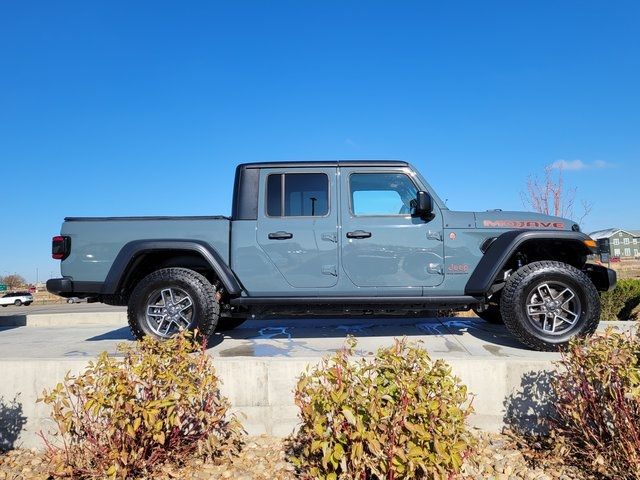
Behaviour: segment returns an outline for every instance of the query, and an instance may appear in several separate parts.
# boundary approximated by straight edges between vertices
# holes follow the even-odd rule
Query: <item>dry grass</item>
[[[630,278],[640,278],[640,260],[622,260],[619,262],[614,262],[609,265],[608,266],[616,271],[619,279]]]

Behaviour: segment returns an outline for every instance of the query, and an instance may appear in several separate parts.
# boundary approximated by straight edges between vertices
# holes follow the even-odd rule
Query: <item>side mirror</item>
[[[423,191],[417,191],[414,207],[414,215],[423,218],[430,218],[432,214],[433,210],[433,203],[432,198],[427,192]]]

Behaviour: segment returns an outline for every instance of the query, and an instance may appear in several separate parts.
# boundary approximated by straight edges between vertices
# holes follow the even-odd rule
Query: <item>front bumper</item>
[[[609,291],[615,288],[617,281],[617,273],[613,270],[600,265],[590,264],[585,265],[585,272],[590,278],[596,287],[598,291]]]

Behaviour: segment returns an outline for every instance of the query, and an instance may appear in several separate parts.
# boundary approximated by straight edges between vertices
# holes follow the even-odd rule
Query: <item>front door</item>
[[[426,287],[438,285],[444,280],[444,251],[442,215],[438,207],[434,205],[434,218],[428,221],[411,216],[411,202],[420,188],[410,171],[403,168],[392,169],[379,167],[365,170],[359,169],[341,168],[342,216],[341,240],[342,244],[342,263],[344,271],[350,280],[358,287],[379,287],[382,292],[398,287]]]
[[[266,194],[259,199],[259,209],[257,231],[257,242],[292,288],[326,288],[334,286],[338,279],[338,261],[336,168],[303,168],[298,172],[294,169],[261,169],[260,180]]]

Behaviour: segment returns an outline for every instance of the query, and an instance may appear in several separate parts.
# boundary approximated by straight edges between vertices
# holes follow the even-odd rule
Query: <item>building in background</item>
[[[628,259],[640,257],[640,230],[625,230],[617,228],[611,228],[609,229],[597,231],[590,234],[591,238],[597,241],[599,252],[602,256],[607,254],[612,258]]]

